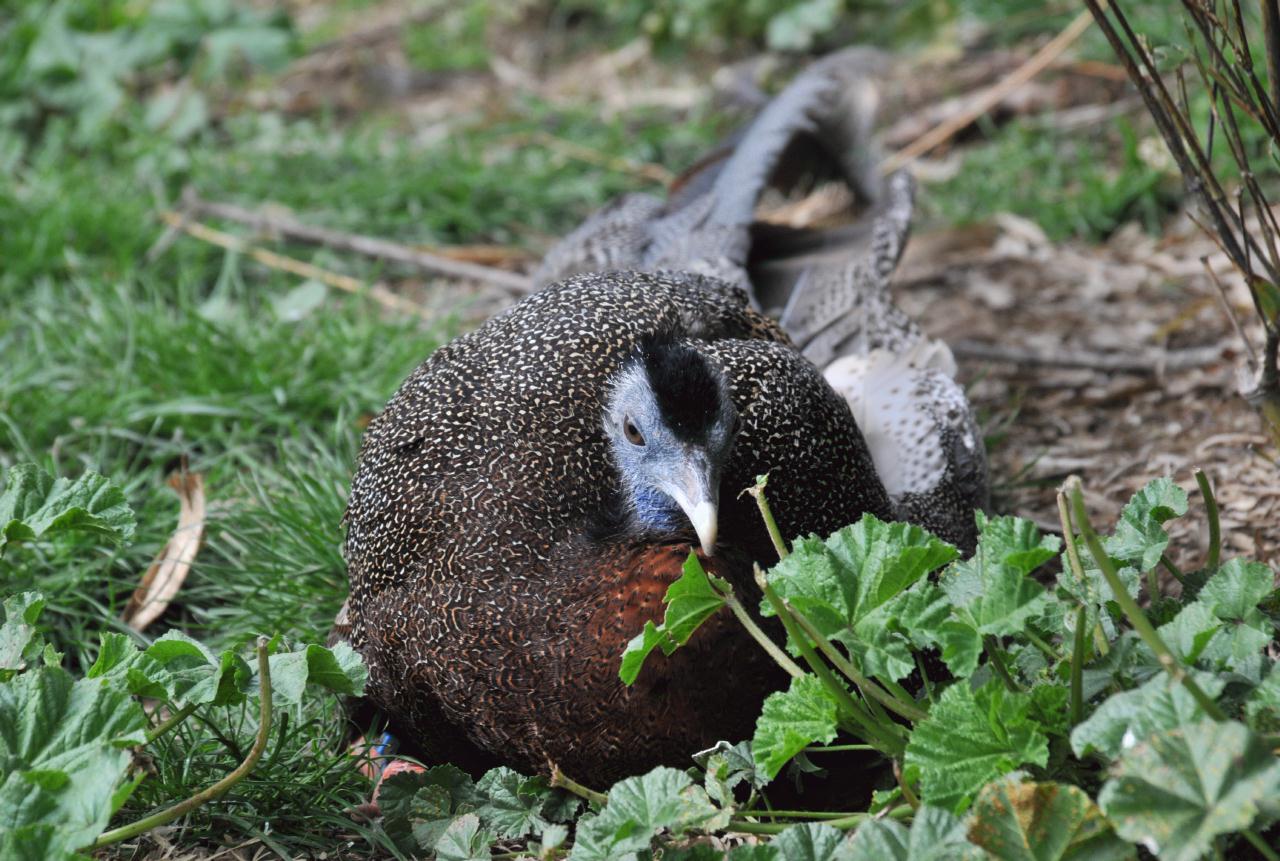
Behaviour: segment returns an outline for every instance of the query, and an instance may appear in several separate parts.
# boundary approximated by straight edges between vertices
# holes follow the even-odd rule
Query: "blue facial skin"
[[[671,532],[690,527],[688,518],[672,498],[654,488],[645,486],[632,481],[626,481],[627,485],[632,489],[632,499],[636,520],[650,529],[660,532]]]

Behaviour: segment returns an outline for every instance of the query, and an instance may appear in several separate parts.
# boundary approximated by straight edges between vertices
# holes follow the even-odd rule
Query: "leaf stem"
[[[806,638],[800,632],[795,618],[790,609],[780,598],[757,569],[757,579],[768,601],[807,664],[839,706],[839,710],[857,726],[849,726],[849,720],[840,721],[846,731],[859,735],[890,757],[901,755],[905,747],[902,739],[886,735],[887,727],[870,716],[819,657]]]
[[[595,791],[577,782],[565,775],[558,765],[552,763],[549,785],[554,788],[561,788],[593,804],[604,806],[608,800],[607,794]]]
[[[1280,861],[1280,855],[1273,848],[1269,847],[1255,831],[1251,828],[1246,828],[1242,833],[1248,842],[1252,844],[1257,851],[1268,861]]]
[[[731,821],[726,831],[739,833],[763,835],[776,835],[791,825],[787,823],[755,823],[735,819]],[[822,824],[842,830],[856,827],[866,821],[873,818],[872,814],[864,813],[845,814],[837,818],[823,820]],[[911,808],[903,806],[907,812],[911,812]],[[901,819],[901,814],[895,817]]]
[[[991,667],[1001,679],[1009,691],[1013,693],[1021,693],[1022,689],[1010,673],[1004,659],[1003,652],[996,639],[993,635],[983,635],[983,641],[984,649],[989,657]]]
[[[1184,586],[1186,585],[1186,579],[1183,573],[1172,561],[1167,554],[1162,554],[1160,560],[1160,564],[1162,564],[1174,579]],[[1161,595],[1154,569],[1148,574],[1149,580],[1149,588],[1152,600]]]
[[[862,693],[902,717],[913,722],[918,722],[927,717],[926,713],[914,705],[902,701],[887,691],[874,681],[861,673],[848,659],[841,655],[829,639],[821,634],[805,616],[783,601],[795,621],[804,632],[818,647],[837,669],[859,687]]]
[[[1221,544],[1219,508],[1210,482],[1203,470],[1198,467],[1193,470],[1193,474],[1200,490],[1204,501],[1209,530],[1209,547],[1205,567],[1211,570],[1216,568],[1219,564]]]
[[[197,707],[196,703],[189,703],[174,712],[168,717],[147,731],[143,744],[150,744],[182,722],[194,712]]]
[[[1087,638],[1085,629],[1087,620],[1087,608],[1082,605],[1076,609],[1070,681],[1070,723],[1073,727],[1081,722],[1083,714],[1083,667],[1086,657]]]
[[[865,744],[839,744],[835,745],[822,745],[806,747],[803,752],[807,754],[817,753],[840,752],[865,751],[871,751],[876,749],[874,746]]]
[[[1051,661],[1056,661],[1061,660],[1061,655],[1047,642],[1028,628],[1023,629],[1022,634],[1028,641]]]
[[[272,717],[272,690],[266,637],[259,636],[256,645],[259,674],[260,721],[254,743],[249,753],[237,768],[212,785],[179,803],[130,824],[102,833],[85,851],[93,850],[138,836],[187,814],[205,803],[223,795],[246,776],[254,767],[264,752],[270,736]]]
[[[748,633],[782,669],[794,678],[804,675],[804,671],[781,649],[755,621],[734,594],[730,590],[728,594],[722,593],[726,604]]]
[[[1081,483],[1079,477],[1071,476],[1064,486],[1070,497],[1077,528],[1108,583],[1115,599],[1138,634],[1157,657],[1164,669],[1187,689],[1207,716],[1217,721],[1226,721],[1226,716],[1213,700],[1207,696],[1176,658],[1120,580],[1113,564],[1092,527],[1085,512]]]
[[[752,496],[755,500],[771,540],[780,560],[787,558],[789,552],[775,520],[764,492],[768,478],[768,474],[757,476],[755,485],[743,491]]]
[[[789,818],[834,819],[846,818],[849,814],[844,812],[790,810],[740,810],[735,813],[742,816]]]
[[[919,799],[910,787],[908,781],[904,778],[903,771],[903,763],[896,759],[893,763],[893,770],[895,778],[901,790],[903,798],[911,810],[918,810],[921,804]]]

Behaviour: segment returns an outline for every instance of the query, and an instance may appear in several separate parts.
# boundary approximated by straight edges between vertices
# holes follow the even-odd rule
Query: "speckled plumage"
[[[737,496],[761,472],[772,471],[773,505],[788,532],[830,531],[869,511],[887,517],[890,505],[848,408],[769,320],[749,308],[744,292],[704,277],[616,273],[576,277],[530,297],[477,330],[436,351],[411,375],[366,432],[347,512],[351,640],[371,667],[368,696],[391,716],[398,729],[438,756],[482,764],[492,758],[537,771],[551,758],[572,774],[601,784],[656,762],[678,763],[699,745],[749,733],[752,711],[775,680],[736,625],[718,622],[699,636],[704,664],[692,654],[657,659],[638,689],[626,690],[616,675],[621,649],[648,619],[661,617],[661,593],[678,572],[690,535],[600,534],[605,515],[618,502],[619,479],[600,420],[611,379],[640,342],[657,332],[693,343],[726,374],[741,423],[721,492],[721,543],[727,550],[712,563],[742,590],[751,591],[750,557],[768,558],[768,541],[752,508]]]
[[[767,471],[771,504],[784,536],[832,532],[864,514],[912,519],[961,544],[972,544],[972,506],[986,498],[985,457],[963,392],[933,358],[947,357],[893,304],[887,287],[909,229],[912,204],[909,178],[876,179],[868,136],[876,95],[861,72],[872,55],[857,51],[823,61],[796,79],[721,156],[707,160],[664,200],[633,194],[606,207],[549,252],[534,280],[549,287],[432,354],[408,379],[366,431],[347,513],[350,599],[340,624],[370,666],[369,697],[424,754],[476,770],[498,762],[535,772],[552,760],[576,778],[600,786],[660,763],[680,765],[699,747],[748,736],[763,696],[782,685],[775,667],[732,619],[715,617],[673,656],[652,656],[634,688],[623,687],[616,672],[624,645],[662,611],[660,599],[696,540],[686,518],[651,492],[638,493],[617,457],[639,431],[613,401],[625,381],[651,393],[674,449],[715,437],[719,480],[718,545],[706,564],[749,599],[755,591],[750,564],[777,558],[745,489]],[[801,232],[768,235],[778,248],[815,246],[819,255],[774,260],[753,243],[766,234],[752,223],[757,201],[802,139],[872,205],[869,228],[857,228],[855,249]],[[723,377],[680,384],[678,368],[693,368],[686,345]],[[682,346],[642,372],[634,363],[654,340]],[[720,399],[716,408],[686,410],[672,398]],[[780,325],[754,309],[786,304]]]

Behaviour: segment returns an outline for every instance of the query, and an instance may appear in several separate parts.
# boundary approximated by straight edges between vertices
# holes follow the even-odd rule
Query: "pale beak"
[[[713,555],[718,533],[717,507],[718,485],[707,466],[704,457],[693,456],[687,459],[684,474],[665,489],[687,516],[699,540],[703,553],[709,556]]]

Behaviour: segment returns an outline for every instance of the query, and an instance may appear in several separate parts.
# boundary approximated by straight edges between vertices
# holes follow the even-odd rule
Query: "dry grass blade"
[[[202,475],[182,470],[171,475],[168,482],[179,496],[180,508],[177,527],[149,567],[130,599],[122,615],[123,621],[136,631],[143,631],[163,614],[179,591],[188,574],[200,547],[205,528],[206,506]]]
[[[384,285],[377,283],[370,285],[356,278],[327,270],[315,265],[265,249],[255,247],[235,236],[191,220],[176,212],[166,211],[159,213],[160,217],[169,227],[182,231],[195,238],[226,249],[247,255],[264,266],[308,278],[349,293],[366,296],[386,308],[429,320],[434,317],[430,310],[394,293]]]
[[[1092,20],[1087,10],[1071,21],[1066,28],[1023,64],[999,82],[975,98],[967,110],[934,127],[903,149],[890,155],[881,165],[881,173],[887,175],[907,165],[949,139],[986,113],[1012,91],[1024,85],[1045,69],[1088,28]]]

